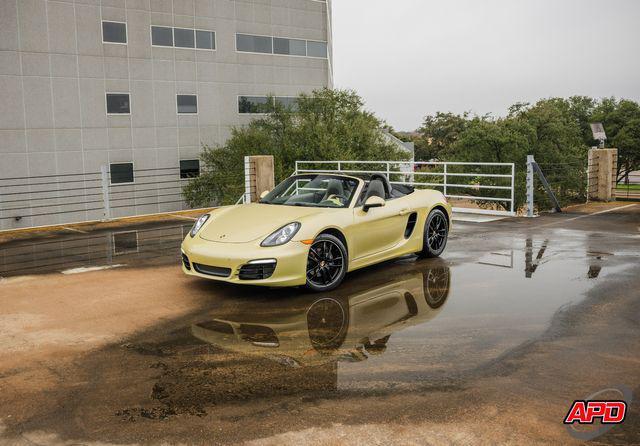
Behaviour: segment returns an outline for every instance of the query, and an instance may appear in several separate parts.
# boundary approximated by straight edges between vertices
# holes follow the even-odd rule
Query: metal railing
[[[619,182],[616,185],[615,193],[615,197],[619,199],[640,200],[640,171],[634,171],[636,172],[631,172],[627,175]]]
[[[454,211],[461,212],[511,216],[515,216],[515,163],[447,162],[391,161],[296,161],[296,174],[309,173],[338,173],[358,175],[382,174],[388,178],[391,184],[396,184],[439,189],[449,199],[457,200],[458,204],[475,203],[478,207],[473,208],[454,206]],[[500,206],[503,209],[486,209],[492,204]],[[494,194],[488,196],[487,191],[498,191]]]
[[[122,217],[147,215],[191,209],[184,199],[182,188],[187,178],[181,178],[180,167],[168,167],[135,169],[131,172],[133,181],[120,183],[114,180],[107,166],[102,166],[99,172],[0,178],[0,230],[14,229],[105,220]]]

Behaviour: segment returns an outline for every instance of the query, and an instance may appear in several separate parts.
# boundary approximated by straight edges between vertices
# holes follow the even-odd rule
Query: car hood
[[[254,203],[252,204],[231,206],[212,211],[210,220],[200,232],[200,238],[210,241],[233,243],[249,242],[260,238],[264,238],[284,225],[327,210],[323,208],[314,208],[295,206],[271,205]]]

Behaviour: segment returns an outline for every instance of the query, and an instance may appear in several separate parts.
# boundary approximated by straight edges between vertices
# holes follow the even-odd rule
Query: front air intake
[[[276,260],[268,263],[249,263],[242,266],[239,271],[239,280],[262,280],[270,278],[274,272],[276,267]]]
[[[205,265],[194,263],[193,264],[194,269],[199,273],[212,276],[221,277],[228,277],[231,273],[231,269],[227,268]]]
[[[184,265],[187,270],[191,270],[191,265],[187,255],[183,253],[182,256],[182,261]]]

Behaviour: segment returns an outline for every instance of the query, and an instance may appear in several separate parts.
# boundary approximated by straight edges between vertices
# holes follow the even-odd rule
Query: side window
[[[127,32],[126,23],[117,22],[103,21],[102,24],[102,37],[103,43],[112,43],[127,44]]]
[[[201,49],[207,49],[214,50],[216,49],[215,40],[215,32],[209,31],[200,30],[196,30],[196,48]]]
[[[173,46],[173,28],[168,27],[151,26],[152,41],[152,45],[161,46]]]
[[[195,48],[195,43],[194,30],[192,29],[174,28],[174,43],[175,47],[190,48]]]
[[[180,114],[196,114],[198,110],[197,109],[197,95],[177,95],[177,112]]]
[[[197,159],[193,160],[180,160],[180,179],[186,179],[196,177],[200,175],[200,161]]]
[[[306,44],[306,40],[292,39],[278,38],[274,37],[273,40],[274,50],[274,54],[305,56],[307,55]]]
[[[236,34],[236,49],[240,52],[244,52],[265,53],[269,54],[273,53],[273,41],[272,37],[258,36],[240,34]]]
[[[124,184],[133,183],[134,181],[133,163],[111,163],[110,166],[110,174],[111,184]]]
[[[130,114],[130,98],[128,93],[106,93],[106,104],[107,114]]]
[[[238,112],[241,114],[259,114],[268,113],[273,110],[272,102],[265,96],[239,96],[238,101]]]
[[[310,57],[323,58],[327,58],[327,42],[311,41],[307,41],[307,55]]]

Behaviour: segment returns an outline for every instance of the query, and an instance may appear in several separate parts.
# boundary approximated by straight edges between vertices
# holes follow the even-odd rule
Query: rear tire
[[[418,254],[422,257],[432,258],[440,256],[445,249],[448,237],[448,232],[449,226],[447,218],[444,212],[439,209],[434,209],[429,214],[425,223],[423,239],[423,250]]]
[[[329,234],[320,234],[314,241],[310,247],[308,257],[306,271],[306,287],[311,290],[317,292],[322,292],[331,290],[340,285],[346,274],[348,262],[347,251],[341,240],[334,236]]]

